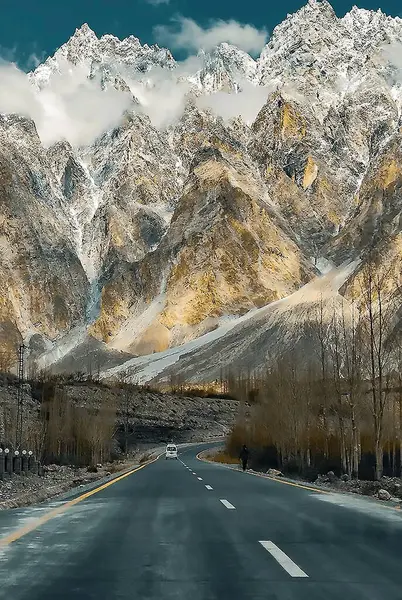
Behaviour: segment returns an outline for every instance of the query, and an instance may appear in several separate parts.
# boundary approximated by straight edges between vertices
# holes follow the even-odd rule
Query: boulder
[[[327,476],[330,482],[332,483],[336,481],[338,479],[333,471],[329,471],[327,474]]]
[[[49,464],[51,465],[45,465],[43,468],[45,473],[46,472],[55,472],[59,471],[61,467],[55,464]]]
[[[326,475],[319,474],[315,482],[316,484],[320,484],[327,483],[330,481],[329,477]]]
[[[277,469],[271,468],[266,472],[269,476],[283,476],[283,473]]]
[[[384,489],[380,489],[377,494],[377,495],[379,499],[384,501],[388,501],[391,499],[391,495],[388,491]]]
[[[395,484],[395,489],[394,493],[396,497],[401,498],[402,498],[402,485],[398,483]]]

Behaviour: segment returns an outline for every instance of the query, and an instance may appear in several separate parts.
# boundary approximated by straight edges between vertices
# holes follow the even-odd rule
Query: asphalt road
[[[321,493],[209,464],[196,460],[197,447],[181,451],[178,461],[162,458],[106,488],[67,507],[60,501],[34,508],[0,513],[0,598],[10,600],[124,600],[402,600],[402,511],[383,507],[367,499]],[[49,510],[57,511],[50,519]]]

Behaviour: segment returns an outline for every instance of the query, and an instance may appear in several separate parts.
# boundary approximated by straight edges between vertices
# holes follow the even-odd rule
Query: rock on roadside
[[[387,490],[381,489],[380,489],[377,494],[377,496],[380,500],[387,501],[391,500],[392,496],[391,495]]]
[[[283,477],[283,473],[277,469],[271,468],[266,472],[267,475],[275,477]]]

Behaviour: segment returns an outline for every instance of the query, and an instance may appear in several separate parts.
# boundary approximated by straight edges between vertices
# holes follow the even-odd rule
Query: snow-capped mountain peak
[[[202,65],[199,71],[194,75],[188,77],[189,81],[196,84],[199,90],[207,94],[222,91],[232,92],[237,90],[241,81],[245,80],[256,83],[256,76],[257,64],[255,60],[245,52],[230,44],[223,42],[210,52],[200,51],[198,56],[201,61]]]
[[[400,58],[402,20],[355,7],[340,19],[327,1],[312,0],[278,26],[257,60],[227,42],[178,64],[168,49],[143,44],[135,37],[98,36],[84,23],[56,53],[30,74],[35,111],[0,109],[1,164],[0,193],[6,209],[1,217],[0,273],[8,295],[0,307],[0,342],[4,324],[25,340],[31,333],[43,338],[46,347],[77,328],[107,345],[142,354],[172,347],[210,331],[224,319],[284,297],[311,278],[315,270],[310,257],[336,264],[359,257],[368,242],[388,248],[400,233],[401,111],[402,102]]]
[[[30,75],[33,83],[42,88],[50,83],[52,76],[67,69],[72,69],[78,65],[86,65],[88,74],[94,75],[95,66],[101,69],[108,68],[117,73],[128,71],[144,73],[156,66],[168,69],[174,68],[176,64],[170,51],[156,45],[150,46],[141,44],[138,38],[130,36],[122,40],[112,35],[108,34],[98,38],[91,28],[86,23],[77,29],[70,39],[62,46]]]

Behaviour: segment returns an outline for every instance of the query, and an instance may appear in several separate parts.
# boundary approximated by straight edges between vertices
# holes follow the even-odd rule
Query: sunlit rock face
[[[375,281],[381,281],[382,291],[384,299],[401,286],[402,244],[402,134],[398,131],[381,146],[377,148],[360,188],[354,215],[343,231],[332,243],[329,250],[335,260],[339,262],[350,256],[357,258],[361,261],[360,267],[344,288],[344,294],[350,298],[359,294],[364,289],[365,273],[367,282],[367,269],[372,268]]]
[[[66,126],[58,136],[25,116],[0,113],[0,267],[3,284],[0,300],[0,345],[8,350],[25,341],[44,366],[58,360],[92,337],[106,349],[144,355],[162,351],[196,339],[230,321],[290,295],[319,274],[319,269],[357,260],[355,271],[348,274],[343,291],[347,295],[366,262],[369,250],[382,270],[390,263],[397,272],[401,250],[401,137],[402,75],[397,58],[402,37],[402,20],[355,8],[342,19],[337,17],[328,2],[312,1],[277,27],[257,60],[226,42],[209,53],[202,52],[184,67],[166,49],[142,44],[133,36],[121,41],[111,35],[98,38],[86,24],[28,77],[34,93],[52,119],[63,109],[74,126],[68,92],[85,87],[104,126],[85,129],[70,136]],[[121,112],[109,120],[105,117],[118,103]],[[78,111],[76,123],[87,125]]]
[[[0,118],[0,235],[1,258],[0,263],[2,285],[0,307],[0,321],[5,345],[14,344],[21,338],[28,339],[35,332],[53,338],[67,331],[82,320],[85,311],[88,293],[88,282],[73,243],[73,224],[68,211],[59,192],[58,184],[53,174],[45,151],[41,145],[32,121],[12,115]]]
[[[105,341],[117,334],[131,316],[130,305],[143,307],[160,296],[159,313],[136,341],[135,349],[145,343],[148,350],[160,350],[187,340],[218,325],[220,319],[226,315],[239,315],[251,309],[284,297],[304,283],[312,276],[313,270],[294,241],[281,229],[281,218],[277,215],[257,170],[248,158],[240,144],[231,147],[227,141],[216,139],[197,153],[192,162],[190,174],[173,214],[169,229],[156,250],[137,263],[118,271],[103,291],[101,316],[93,328]],[[150,343],[153,336],[155,341],[155,347]]]

